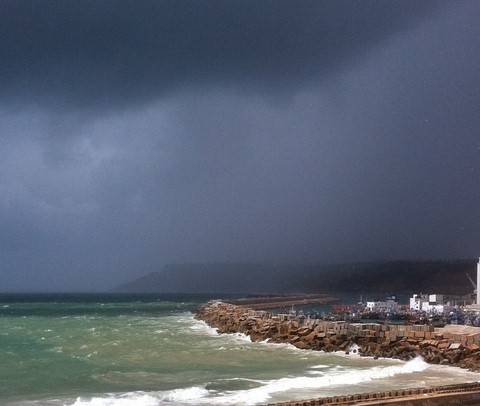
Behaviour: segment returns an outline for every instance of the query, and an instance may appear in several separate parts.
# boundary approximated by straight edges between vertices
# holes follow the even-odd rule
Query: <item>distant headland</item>
[[[332,292],[358,294],[372,293],[381,294],[392,292],[410,294],[414,292],[439,292],[447,294],[463,294],[474,291],[467,275],[475,276],[477,259],[456,259],[454,260],[410,261],[389,261],[365,262],[325,265],[276,264],[266,263],[223,263],[177,264],[167,265],[160,271],[154,272],[117,287],[115,292],[204,293],[227,293],[231,294],[264,293],[290,294],[295,293],[319,293]]]

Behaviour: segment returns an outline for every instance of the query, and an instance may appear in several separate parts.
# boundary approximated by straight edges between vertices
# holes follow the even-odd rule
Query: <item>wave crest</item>
[[[186,404],[197,405],[201,404],[218,405],[253,405],[268,401],[273,395],[284,392],[305,389],[318,389],[330,387],[338,387],[356,385],[375,380],[387,379],[402,374],[410,374],[423,371],[430,366],[419,357],[400,365],[382,367],[377,366],[364,370],[331,372],[327,375],[319,376],[308,376],[292,378],[288,377],[275,380],[263,381],[261,386],[242,390],[211,391],[199,386],[167,391],[150,393],[138,392],[87,399],[78,398],[72,406],[131,406],[135,405],[148,406],[157,406],[161,404]]]

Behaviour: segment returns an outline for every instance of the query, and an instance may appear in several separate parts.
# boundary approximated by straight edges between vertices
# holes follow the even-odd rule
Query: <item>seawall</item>
[[[204,321],[220,333],[242,333],[250,337],[252,341],[267,341],[275,343],[290,343],[298,348],[327,351],[350,351],[354,343],[361,356],[386,357],[408,360],[421,355],[428,363],[456,366],[474,371],[480,372],[480,328],[461,326],[448,326],[442,328],[420,325],[389,325],[336,322],[308,319],[302,320],[292,315],[278,315],[218,301],[211,301],[197,309],[195,317]],[[345,396],[338,396],[319,399],[282,403],[276,406],[310,406],[334,404],[339,405],[394,405],[398,406],[471,405],[480,405],[480,382],[457,385],[376,392]]]
[[[480,405],[480,383],[465,383],[467,384],[451,385],[427,388],[415,388],[400,390],[366,393],[353,395],[329,397],[319,399],[287,402],[267,405],[268,406],[312,406],[335,405],[339,406],[352,405],[366,405],[411,406],[454,406]]]
[[[308,319],[303,320],[291,315],[278,315],[218,301],[211,301],[197,309],[196,318],[204,321],[220,333],[243,333],[253,341],[267,341],[275,343],[289,343],[301,349],[321,350],[326,352],[341,351],[348,352],[355,343],[361,356],[395,358],[407,361],[420,355],[428,363],[456,366],[474,371],[480,371],[480,328],[461,326],[448,326],[441,328],[423,325],[396,325],[370,324],[325,321],[317,319]]]

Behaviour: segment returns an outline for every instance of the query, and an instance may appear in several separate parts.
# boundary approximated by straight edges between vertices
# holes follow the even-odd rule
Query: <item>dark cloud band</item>
[[[426,1],[274,1],[126,1],[34,1],[3,1],[0,5],[0,71],[3,101],[8,97],[23,103],[51,103],[57,106],[93,107],[132,104],[162,96],[179,85],[232,83],[240,86],[267,90],[296,87],[307,79],[344,68],[356,57],[372,46],[430,14],[441,3]]]

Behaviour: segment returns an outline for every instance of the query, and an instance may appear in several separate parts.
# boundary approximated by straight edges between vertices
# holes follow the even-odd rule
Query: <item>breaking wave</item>
[[[223,391],[208,390],[204,387],[193,387],[157,392],[134,392],[122,394],[112,394],[100,397],[86,398],[79,398],[70,405],[75,406],[129,406],[138,405],[143,406],[166,405],[240,405],[247,406],[269,401],[275,394],[298,390],[308,390],[356,385],[371,381],[386,379],[399,375],[425,371],[430,366],[420,358],[416,358],[401,365],[387,366],[375,366],[368,369],[360,370],[330,372],[322,376],[289,377],[273,380],[255,381],[259,386],[250,389]]]

